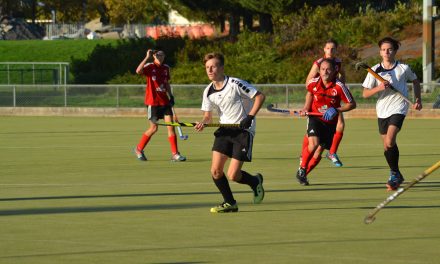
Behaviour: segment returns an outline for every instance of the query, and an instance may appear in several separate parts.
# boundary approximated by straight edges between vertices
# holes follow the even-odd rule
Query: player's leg
[[[134,149],[134,152],[138,159],[142,161],[146,161],[148,159],[147,158],[144,153],[144,150],[147,145],[152,137],[157,131],[158,127],[156,124],[158,118],[156,114],[157,110],[157,107],[147,106],[147,117],[149,121],[149,128],[145,131],[140,140],[138,144]]]
[[[182,156],[179,152],[178,150],[177,137],[175,132],[175,128],[172,126],[167,126],[168,138],[168,140],[170,144],[172,154],[171,161],[181,162],[182,161],[186,161],[186,157]],[[164,121],[167,122],[171,122],[173,121],[172,108],[167,106],[164,113]]]
[[[217,187],[222,195],[224,200],[224,202],[219,205],[215,207],[211,208],[211,212],[215,213],[232,212],[238,212],[238,207],[236,201],[233,196],[228,180],[225,175],[223,169],[228,158],[228,156],[217,151],[213,151],[212,153],[211,174],[214,182]]]
[[[345,128],[345,121],[342,113],[340,113],[338,117],[338,121],[336,127],[336,131],[334,134],[331,146],[329,151],[327,155],[325,156],[330,160],[331,160],[336,167],[342,167],[343,165],[339,158],[338,154],[337,156],[337,151],[340,143],[343,137],[343,133]]]
[[[383,142],[384,150],[384,155],[387,162],[390,168],[390,175],[388,180],[387,185],[388,190],[396,190],[404,180],[403,176],[399,169],[399,151],[396,140],[402,126],[405,116],[401,115],[393,115],[383,121],[381,131],[381,137]]]
[[[308,135],[306,135],[308,134],[304,135],[303,140],[301,151],[299,162],[299,166],[301,166],[302,160],[302,151],[306,148],[308,148]]]
[[[241,169],[244,162],[251,162],[252,158],[253,136],[250,132],[246,131],[241,131],[236,134],[231,136],[231,141],[233,145],[232,157],[230,162],[227,174],[229,179],[241,184],[245,184],[251,187],[253,191],[253,202],[257,204],[262,202],[264,198],[263,177],[259,172],[255,176]]]
[[[306,175],[308,175],[319,163],[321,161],[322,153],[324,150],[325,149],[320,146],[318,146],[318,147],[314,153],[313,157],[311,159],[308,164],[306,171]]]
[[[307,177],[307,169],[309,166],[310,162],[315,154],[315,152],[319,145],[319,139],[316,135],[314,136],[309,136],[308,139],[309,144],[308,147],[303,149],[302,154],[302,158],[301,165],[298,169],[296,176],[297,179],[300,184],[305,186],[309,185],[309,183]]]

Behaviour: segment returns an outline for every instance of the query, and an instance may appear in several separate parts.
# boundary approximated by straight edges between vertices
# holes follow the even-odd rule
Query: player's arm
[[[305,82],[305,83],[307,87],[308,82],[318,74],[319,74],[319,67],[314,63],[311,68]]]
[[[336,109],[339,113],[344,112],[346,112],[352,110],[356,108],[356,103],[354,100],[351,102],[343,104],[344,105]]]
[[[265,100],[265,95],[259,91],[258,91],[254,97],[254,103],[252,108],[249,113],[249,115],[256,116],[259,111]]]
[[[136,70],[136,73],[140,75],[143,73],[143,69],[148,60],[152,57],[152,55],[153,51],[150,49],[148,49],[146,54],[145,58],[141,61]]]
[[[363,98],[368,98],[386,89],[390,85],[389,82],[384,82],[376,81],[374,77],[369,73],[368,73],[366,78],[363,84],[364,89],[363,90]],[[379,85],[372,87],[374,88],[367,88],[376,84],[377,84]]]
[[[311,108],[313,100],[313,96],[311,92],[307,91],[305,98],[305,102],[303,107],[301,111],[301,115],[304,115],[311,110]]]
[[[421,90],[420,81],[417,79],[416,79],[412,81],[413,85],[414,94],[415,102],[413,106],[415,110],[421,110],[422,108]]]
[[[201,121],[197,122],[195,123],[197,123],[194,127],[194,129],[198,132],[202,131],[204,129],[204,125],[212,122],[212,112],[208,111],[204,111],[203,117]]]

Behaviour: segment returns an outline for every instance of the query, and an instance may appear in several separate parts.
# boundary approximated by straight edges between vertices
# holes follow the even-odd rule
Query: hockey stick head
[[[368,216],[364,218],[364,222],[365,224],[369,224],[373,222],[375,221],[373,220],[377,219],[373,216]]]
[[[369,68],[368,64],[367,64],[364,62],[359,62],[355,64],[355,69],[358,70],[363,69],[367,69]]]
[[[181,127],[179,125],[177,128],[180,139],[185,140],[189,139],[188,138],[188,135],[183,135],[183,132]]]
[[[267,107],[267,110],[270,112],[275,112],[279,113],[290,114],[290,110],[281,109],[275,108],[273,104],[269,104]]]

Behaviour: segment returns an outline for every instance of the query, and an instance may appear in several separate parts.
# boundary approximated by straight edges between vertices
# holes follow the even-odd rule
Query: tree
[[[152,23],[155,21],[167,21],[168,19],[169,6],[164,3],[166,2],[159,0],[102,0],[108,11],[110,17],[110,21],[117,24],[128,23],[128,24],[133,23],[139,22],[146,23]]]

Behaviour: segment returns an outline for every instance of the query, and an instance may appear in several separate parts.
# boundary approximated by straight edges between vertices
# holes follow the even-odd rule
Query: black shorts
[[[318,137],[319,141],[319,143],[323,148],[328,149],[330,148],[332,143],[333,137],[336,131],[336,124],[329,124],[322,121],[318,118],[313,116],[309,116],[308,119],[307,130],[307,134],[310,138],[310,136],[314,136]]]
[[[167,105],[165,106],[147,106],[148,119],[154,123],[156,123],[160,120],[158,119],[163,119],[165,115],[170,115],[172,116],[173,114],[171,106]]]
[[[394,114],[387,118],[378,118],[378,122],[379,132],[382,136],[383,135],[387,134],[388,127],[391,125],[393,125],[399,128],[399,130],[400,130],[403,124],[405,117],[405,115],[399,114]]]
[[[215,139],[213,144],[212,151],[216,151],[221,153],[231,158],[238,159],[236,160],[250,162],[252,158],[253,135],[248,131],[240,129],[234,128],[223,128],[221,127],[214,132]]]

